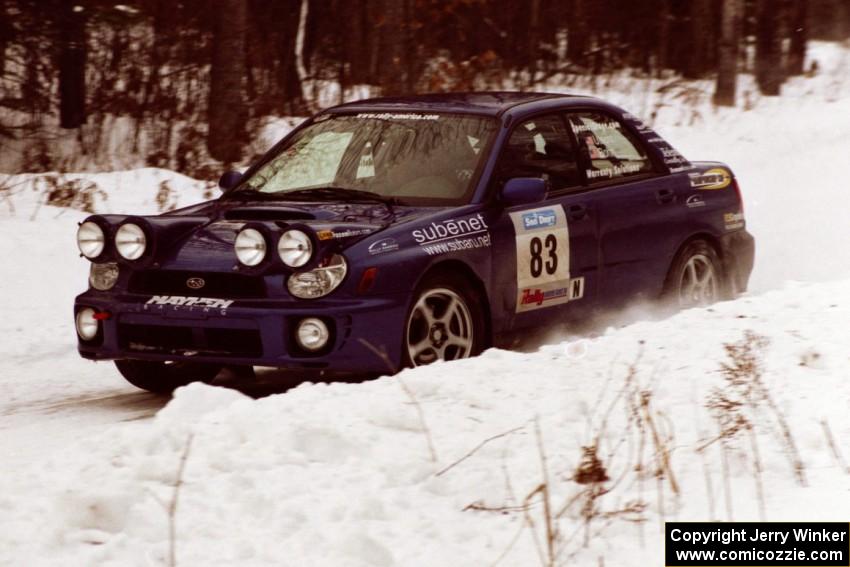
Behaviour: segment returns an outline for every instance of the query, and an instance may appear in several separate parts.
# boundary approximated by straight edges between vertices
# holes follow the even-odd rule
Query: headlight
[[[234,246],[236,255],[239,261],[243,264],[250,267],[256,266],[264,260],[266,255],[266,241],[263,235],[258,230],[251,228],[247,228],[239,232],[235,240]]]
[[[81,339],[85,341],[90,341],[96,337],[98,330],[99,322],[94,318],[96,311],[91,308],[82,308],[77,314],[75,319],[77,332]]]
[[[326,264],[309,271],[291,274],[287,282],[288,291],[294,296],[299,298],[308,299],[323,297],[338,287],[345,277],[347,270],[347,264],[345,258],[340,255],[333,255]]]
[[[115,284],[118,278],[119,272],[118,264],[114,263],[108,263],[98,264],[92,263],[90,268],[89,283],[95,289],[103,291],[111,289]]]
[[[312,242],[308,235],[302,231],[298,230],[289,230],[283,233],[278,243],[278,252],[283,263],[290,267],[295,268],[303,266],[309,262],[312,256],[313,250]]]
[[[147,247],[146,235],[144,231],[139,225],[132,223],[125,223],[118,228],[115,237],[115,246],[120,256],[127,260],[137,260],[143,255]]]
[[[90,221],[86,221],[80,225],[77,234],[77,244],[80,251],[85,257],[91,260],[101,255],[105,247],[105,235],[103,230],[97,223]]]

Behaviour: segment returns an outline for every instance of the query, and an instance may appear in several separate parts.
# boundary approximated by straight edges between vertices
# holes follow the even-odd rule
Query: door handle
[[[568,211],[568,215],[571,220],[577,221],[582,220],[587,217],[587,210],[585,206],[577,204],[569,206]]]
[[[665,204],[674,202],[676,199],[676,195],[674,191],[670,189],[660,189],[656,191],[656,199],[659,204]]]

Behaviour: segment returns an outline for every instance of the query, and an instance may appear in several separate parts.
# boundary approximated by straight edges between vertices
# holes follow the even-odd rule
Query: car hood
[[[209,220],[201,222],[186,235],[168,243],[169,250],[163,250],[161,267],[173,269],[231,270],[235,261],[233,247],[236,236],[245,226],[258,224],[270,227],[306,226],[314,230],[321,242],[343,249],[385,228],[407,222],[441,209],[433,207],[394,206],[390,208],[380,203],[299,202],[278,202],[230,202],[221,200],[201,204],[169,213],[159,218],[189,217]]]

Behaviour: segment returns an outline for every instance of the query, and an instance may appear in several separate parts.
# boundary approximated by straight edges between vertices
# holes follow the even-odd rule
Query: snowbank
[[[305,384],[285,394],[255,401],[234,392],[195,384],[180,390],[152,423],[116,429],[73,443],[0,491],[0,559],[12,552],[17,564],[42,564],[61,556],[65,565],[153,565],[165,562],[169,552],[169,508],[182,456],[186,455],[175,519],[177,561],[183,565],[492,565],[538,565],[535,538],[543,538],[543,509],[539,495],[527,497],[546,477],[553,509],[565,511],[555,524],[560,534],[556,547],[562,564],[640,565],[661,565],[663,520],[845,520],[850,514],[846,472],[837,463],[826,430],[844,447],[850,434],[847,329],[850,312],[850,281],[825,284],[792,284],[782,291],[685,312],[664,321],[639,323],[592,338],[547,346],[532,355],[493,350],[476,359],[427,367],[362,384]],[[743,434],[720,443],[717,423],[706,404],[725,382],[718,369],[727,358],[723,344],[738,342],[748,329],[767,338],[763,379],[780,413],[762,405],[747,414],[753,423],[762,473],[756,473],[750,436]],[[594,445],[608,481],[597,486],[608,493],[596,498],[587,524],[587,485],[576,483],[583,447]],[[805,486],[799,482],[790,450],[778,427],[786,419],[804,467]],[[546,462],[542,472],[537,427]]]
[[[157,168],[143,168],[134,170],[103,172],[79,172],[69,173],[55,172],[34,174],[0,175],[0,220],[17,219],[37,221],[60,216],[66,210],[72,213],[77,211],[105,213],[155,214],[190,205],[220,195],[214,181],[200,181],[169,170]],[[79,196],[64,208],[52,208],[49,197],[52,192],[58,198],[62,198],[61,192],[64,187],[72,188]]]

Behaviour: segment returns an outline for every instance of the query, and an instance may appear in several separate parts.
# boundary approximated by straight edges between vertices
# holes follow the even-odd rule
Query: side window
[[[586,173],[587,178],[590,183],[615,179],[652,172],[652,164],[644,150],[632,138],[620,122],[602,113],[589,112],[569,114],[569,123],[578,141],[579,151],[588,167]]]
[[[564,120],[559,115],[549,115],[528,120],[515,127],[501,155],[499,168],[500,178],[505,180],[516,177],[543,177],[549,181],[551,190],[555,191],[580,185],[581,179],[577,163],[577,156]]]

